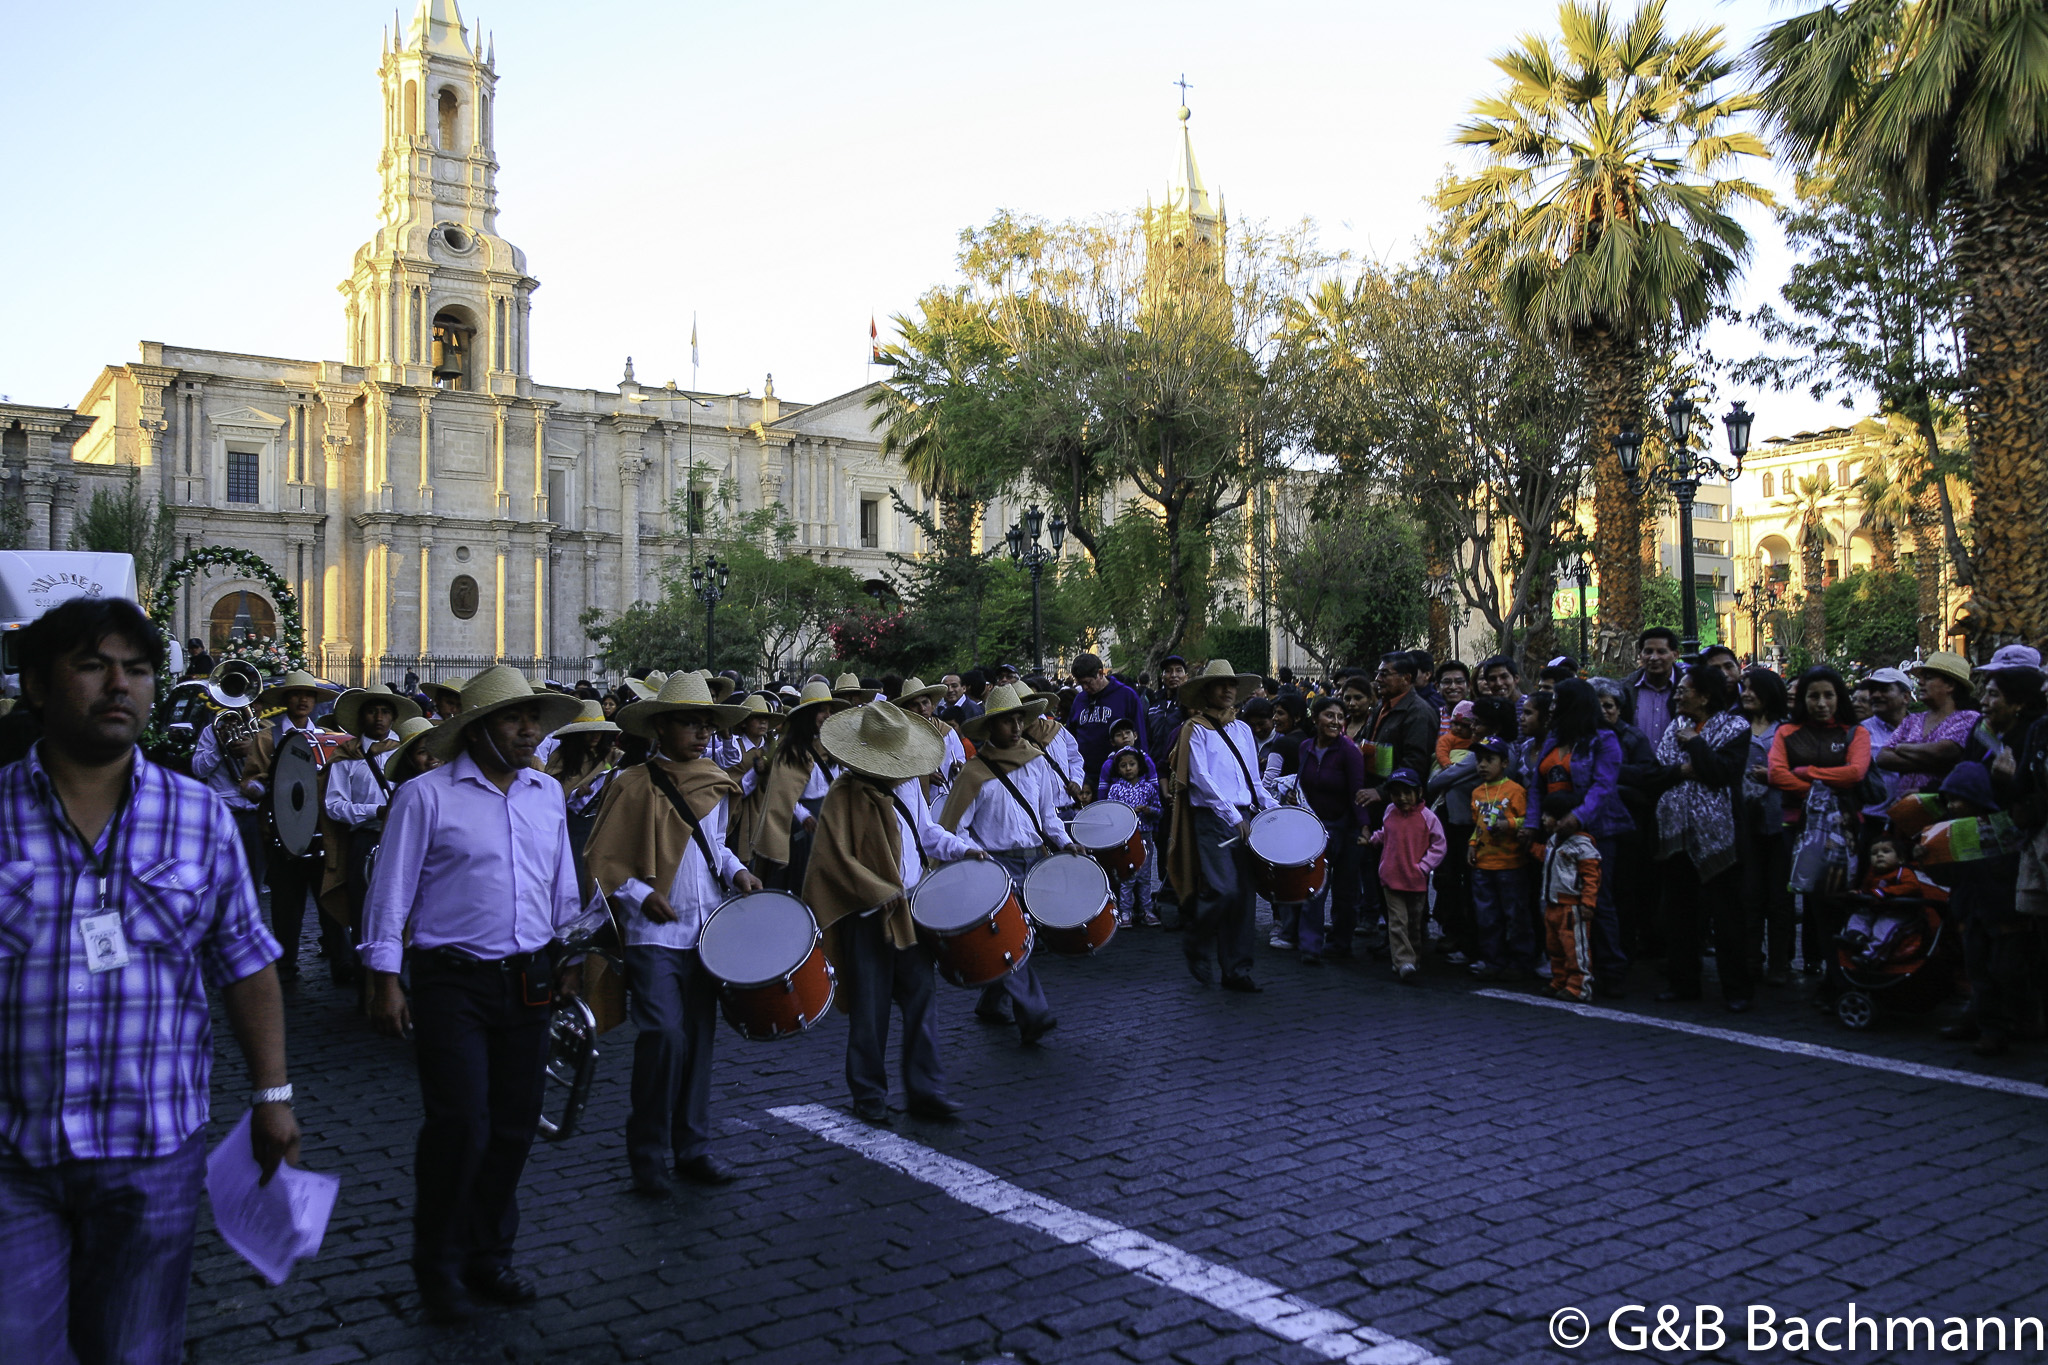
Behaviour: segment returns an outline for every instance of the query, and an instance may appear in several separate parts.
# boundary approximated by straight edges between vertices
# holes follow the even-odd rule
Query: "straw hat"
[[[896,704],[900,706],[922,698],[943,699],[949,690],[942,684],[926,685],[920,677],[909,677],[904,680]]]
[[[857,773],[897,781],[909,780],[935,771],[944,757],[944,743],[924,720],[882,699],[870,704],[849,709],[827,719],[821,729],[820,742],[831,756]]]
[[[710,713],[719,728],[727,729],[748,714],[743,707],[718,704],[705,679],[695,672],[678,672],[668,677],[655,697],[629,704],[617,713],[617,723],[628,733],[645,738],[656,738],[655,719],[664,714],[701,711]]]
[[[399,766],[410,751],[423,737],[433,733],[439,728],[432,720],[422,717],[415,717],[401,720],[394,733],[399,737],[399,744],[384,755],[384,771],[393,774],[403,770]]]
[[[481,673],[463,683],[461,710],[424,740],[428,750],[444,760],[452,759],[462,748],[464,732],[475,722],[512,707],[531,705],[539,709],[541,727],[545,733],[578,719],[583,705],[575,698],[555,693],[535,693],[529,680],[515,668],[500,664]]]
[[[749,694],[743,702],[737,704],[745,713],[735,727],[749,719],[757,717],[763,718],[772,726],[780,724],[785,718],[783,714],[771,706],[761,694]]]
[[[1208,686],[1221,679],[1233,680],[1236,684],[1235,705],[1241,705],[1260,689],[1263,679],[1257,675],[1237,673],[1227,659],[1210,659],[1201,672],[1192,674],[1178,690],[1177,699],[1184,708],[1194,709],[1198,705],[1203,692]]]
[[[554,732],[557,737],[583,733],[619,733],[622,727],[605,717],[601,703],[595,700],[588,700],[583,702],[577,719],[561,727]]]
[[[623,686],[633,693],[637,701],[645,701],[653,699],[657,694],[660,683],[651,685],[644,681],[628,677],[622,680]]]
[[[984,713],[962,722],[961,731],[971,740],[979,745],[985,735],[990,721],[1001,715],[1012,715],[1023,725],[1044,714],[1049,707],[1043,699],[1026,699],[1020,696],[1016,688],[1009,685],[997,685],[990,688],[985,699]]]
[[[464,679],[457,677],[419,683],[419,690],[438,702],[443,696],[459,705]]]
[[[1907,671],[1913,674],[1930,673],[1966,687],[1970,683],[1972,671],[1968,660],[1959,654],[1948,651],[1937,651],[1910,664]]]
[[[331,715],[332,720],[349,734],[358,734],[361,708],[373,702],[389,706],[395,713],[393,723],[422,716],[421,709],[411,698],[398,694],[381,682],[374,682],[365,688],[353,688],[342,694]]]
[[[856,705],[865,704],[875,699],[878,694],[876,689],[863,686],[857,674],[849,672],[840,675],[832,685],[833,694],[843,701]]]
[[[810,707],[821,705],[827,705],[835,712],[845,709],[850,703],[835,696],[831,688],[823,682],[810,682],[805,684],[797,699],[785,713],[785,719],[792,718]]]
[[[737,685],[732,679],[717,675],[707,668],[700,668],[694,672],[705,681],[711,692],[715,702],[725,703],[736,689]]]
[[[304,669],[295,669],[286,673],[282,678],[266,687],[255,699],[254,706],[259,711],[284,704],[284,694],[290,691],[307,690],[319,693],[321,689],[320,681]]]

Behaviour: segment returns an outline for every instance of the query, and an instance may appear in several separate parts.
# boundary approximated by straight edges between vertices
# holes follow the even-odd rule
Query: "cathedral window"
[[[474,329],[464,325],[461,317],[449,312],[442,312],[435,315],[433,322],[432,362],[434,381],[439,387],[450,390],[466,390],[473,387],[469,373],[469,358]]]
[[[458,102],[453,90],[443,89],[438,96],[439,147],[445,151],[454,150],[456,146]]]
[[[226,499],[232,503],[254,504],[258,502],[260,489],[259,456],[256,452],[230,450],[227,454],[226,483]]]
[[[706,529],[706,502],[704,490],[692,489],[688,492],[687,505],[687,529],[692,534],[703,534]]]
[[[1765,473],[1762,477],[1762,496],[1769,498],[1775,496],[1774,477],[1771,473]]]
[[[879,548],[879,501],[875,499],[862,499],[860,503],[860,520],[859,531],[861,548]]]

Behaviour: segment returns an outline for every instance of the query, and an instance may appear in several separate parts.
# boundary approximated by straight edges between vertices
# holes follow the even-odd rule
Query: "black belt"
[[[506,974],[525,972],[537,966],[551,965],[551,956],[546,948],[535,952],[517,954],[501,959],[480,959],[448,947],[436,947],[418,950],[421,954],[448,969],[467,972],[491,971]]]

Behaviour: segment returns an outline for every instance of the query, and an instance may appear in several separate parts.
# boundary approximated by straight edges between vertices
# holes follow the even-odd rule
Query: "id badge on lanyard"
[[[89,972],[96,975],[125,968],[129,964],[130,956],[121,914],[108,908],[108,875],[104,868],[96,869],[97,893],[97,911],[79,920]]]

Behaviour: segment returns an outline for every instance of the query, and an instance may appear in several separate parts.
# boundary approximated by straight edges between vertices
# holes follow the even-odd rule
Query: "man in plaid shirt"
[[[175,1362],[180,1359],[204,1151],[212,1047],[206,985],[217,985],[256,1086],[251,1141],[266,1178],[297,1153],[298,1131],[286,1082],[277,943],[262,925],[234,822],[206,787],[146,761],[135,744],[153,705],[163,639],[133,602],[79,598],[53,609],[18,635],[25,701],[40,711],[44,736],[23,760],[0,769],[0,1285],[0,1355],[17,1362]]]

